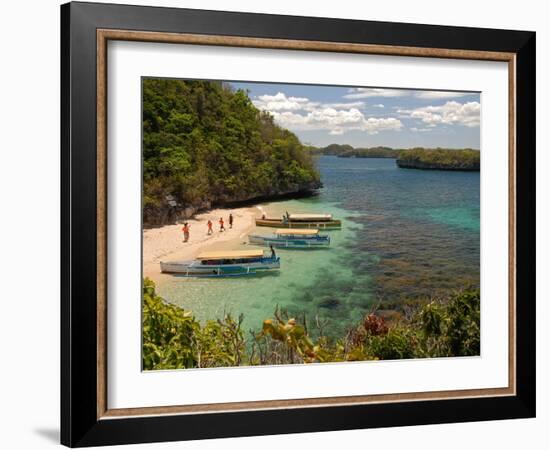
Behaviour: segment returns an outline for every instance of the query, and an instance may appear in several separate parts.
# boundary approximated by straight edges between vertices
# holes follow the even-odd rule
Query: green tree
[[[188,206],[199,206],[207,204],[221,204],[284,193],[315,189],[320,186],[320,177],[310,154],[293,133],[276,125],[271,114],[260,111],[253,105],[246,92],[241,90],[235,91],[223,83],[207,81],[192,81],[149,78],[143,80],[143,218],[145,224],[163,223]],[[171,203],[167,200],[168,196],[173,199]]]

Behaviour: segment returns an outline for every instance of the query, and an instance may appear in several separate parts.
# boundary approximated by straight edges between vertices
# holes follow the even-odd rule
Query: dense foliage
[[[425,169],[471,170],[478,171],[480,167],[480,153],[478,150],[468,149],[454,150],[456,149],[445,149],[439,148],[435,149],[413,148],[415,149],[404,150],[400,152],[397,162],[398,166]]]
[[[252,198],[313,189],[319,186],[319,175],[309,154],[293,133],[276,125],[271,115],[255,108],[245,91],[239,90],[235,92],[229,86],[219,82],[164,79],[143,79],[143,211],[145,224],[170,220],[170,215],[190,207],[198,208],[235,201],[248,200]]]
[[[414,358],[480,355],[480,303],[479,290],[467,291],[455,294],[444,300],[432,300],[389,321],[376,311],[366,315],[359,324],[349,330],[346,335],[336,339],[328,337],[323,332],[323,323],[317,316],[311,324],[304,317],[300,319],[289,317],[288,313],[275,309],[274,318],[265,320],[260,331],[250,331],[248,340],[242,326],[242,315],[236,320],[227,314],[223,319],[200,324],[191,313],[166,303],[156,294],[153,282],[145,278],[143,289],[143,366],[144,370],[251,365],[262,365]],[[315,333],[310,332],[309,327],[315,327]]]
[[[236,320],[228,314],[222,320],[208,321],[205,325],[201,325],[190,313],[167,303],[155,293],[154,282],[145,278],[143,286],[142,328],[143,350],[143,370],[160,369],[214,367],[242,365],[244,352],[244,336],[240,326],[242,321],[242,316]]]

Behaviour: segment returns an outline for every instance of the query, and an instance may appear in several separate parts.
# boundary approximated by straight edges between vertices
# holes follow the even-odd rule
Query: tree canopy
[[[213,81],[183,80],[147,78],[143,80],[143,190],[144,222],[154,221],[161,211],[171,207],[182,208],[207,204],[218,204],[314,189],[320,186],[319,176],[311,157],[297,137],[291,132],[276,125],[271,115],[256,108],[244,90],[234,91],[228,84]]]

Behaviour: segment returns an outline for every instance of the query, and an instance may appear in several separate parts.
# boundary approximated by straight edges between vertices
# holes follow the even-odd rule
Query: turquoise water
[[[190,279],[173,277],[158,285],[159,293],[168,300],[194,313],[199,320],[219,318],[226,312],[244,315],[244,329],[259,329],[264,319],[272,316],[276,305],[299,317],[304,313],[310,322],[316,315],[327,321],[326,332],[336,335],[342,333],[374,305],[383,302],[397,306],[407,299],[430,296],[467,285],[479,285],[479,173],[410,170],[397,168],[393,159],[353,159],[324,156],[317,159],[324,187],[317,197],[261,204],[268,216],[277,216],[285,212],[327,212],[343,220],[343,230],[330,232],[331,248],[306,251],[280,249],[281,269],[279,273],[229,279]],[[271,229],[258,227],[254,232],[268,234]]]

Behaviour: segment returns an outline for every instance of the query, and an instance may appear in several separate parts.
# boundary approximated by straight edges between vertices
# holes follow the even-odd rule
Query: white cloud
[[[380,131],[389,130],[400,130],[403,126],[402,122],[398,119],[394,118],[371,118],[373,117],[367,119],[364,125],[364,129],[370,133],[368,134],[376,134]]]
[[[376,104],[374,105],[373,106],[373,107],[378,108],[383,108],[385,107],[384,104]]]
[[[326,103],[322,105],[322,107],[327,108],[345,109],[354,108],[360,108],[366,105],[365,104],[364,102],[358,101],[359,102],[355,102],[333,103]]]
[[[440,124],[457,124],[468,127],[478,127],[480,123],[480,103],[476,102],[459,103],[455,101],[447,101],[444,105],[438,106],[429,106],[412,109],[402,109],[398,111],[402,116],[420,120],[429,127],[434,127]]]
[[[405,90],[392,89],[372,88],[352,88],[347,92],[350,92],[342,97],[350,99],[355,99],[375,97],[401,97],[409,95],[409,91]]]
[[[321,108],[316,110],[307,112],[306,114],[300,114],[290,111],[279,112],[275,111],[271,112],[276,122],[282,126],[294,130],[326,130],[332,135],[340,135],[348,131],[355,130],[365,131],[370,134],[376,134],[381,131],[401,129],[403,125],[400,120],[393,118],[365,118],[362,112],[355,108],[347,110],[339,110],[332,108]]]
[[[366,117],[359,109],[366,104],[361,101],[336,103],[326,103],[314,102],[307,98],[286,96],[283,92],[279,92],[275,95],[260,95],[253,102],[257,108],[270,112],[278,124],[286,128],[297,131],[306,130],[326,130],[332,135],[340,135],[351,130],[357,130],[364,131],[370,134],[376,134],[381,131],[390,130],[399,130],[403,126],[400,120],[393,118]]]
[[[431,131],[431,128],[421,128],[413,127],[409,129],[414,133],[421,132],[427,132]]]
[[[463,97],[472,93],[466,92],[440,91],[422,91],[407,89],[395,89],[373,88],[350,88],[347,94],[342,97],[349,99],[357,99],[375,97],[395,98],[396,97],[414,97],[420,99],[447,99]]]
[[[358,130],[373,134],[387,130],[400,130],[403,125],[399,119],[393,118],[367,117],[358,109],[365,105],[363,101],[335,103],[326,103],[314,102],[304,97],[287,97],[282,91],[274,95],[260,95],[253,102],[258,109],[270,112],[277,123],[283,127],[298,131],[307,130],[325,130],[332,135],[340,135],[352,130]]]
[[[297,97],[287,96],[283,92],[279,92],[274,95],[262,95],[253,100],[253,103],[257,108],[273,112],[278,111],[297,111],[301,110],[306,111],[313,111],[320,108],[328,108],[342,109],[361,108],[366,104],[361,101],[352,102],[330,103],[324,103],[314,102],[307,98],[303,97]]]
[[[309,98],[299,97],[287,97],[283,92],[279,92],[274,95],[260,95],[257,99],[253,100],[253,104],[259,109],[271,111],[282,111],[295,110],[310,109],[316,107],[320,103],[310,102]]]
[[[465,92],[438,91],[417,91],[414,96],[421,99],[442,99],[457,98],[472,94],[471,93]]]

